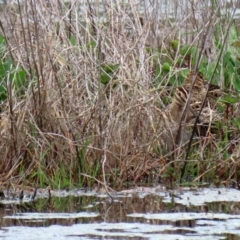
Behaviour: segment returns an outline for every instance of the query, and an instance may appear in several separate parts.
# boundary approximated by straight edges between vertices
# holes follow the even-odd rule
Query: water
[[[231,236],[234,239],[240,239],[240,191],[233,189],[222,188],[204,189],[185,188],[173,191],[168,191],[161,187],[157,188],[138,188],[117,193],[113,193],[113,203],[107,194],[99,194],[95,191],[85,191],[82,189],[77,189],[70,191],[52,191],[52,197],[48,198],[43,190],[38,192],[35,201],[30,201],[30,198],[25,197],[23,201],[6,199],[2,200],[1,206],[0,237],[4,239],[107,239],[223,239],[227,239]]]

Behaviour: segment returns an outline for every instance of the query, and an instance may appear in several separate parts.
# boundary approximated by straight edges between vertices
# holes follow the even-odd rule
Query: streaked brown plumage
[[[223,93],[219,86],[211,84],[212,85],[208,86],[208,82],[204,81],[202,73],[195,74],[194,72],[190,72],[187,76],[183,84],[177,88],[173,98],[172,102],[163,113],[164,125],[165,129],[163,132],[163,137],[165,142],[171,149],[176,143],[176,138],[179,131],[179,127],[181,128],[180,133],[180,142],[185,142],[189,140],[192,131],[190,131],[194,124],[201,108],[203,101],[206,96],[206,100],[198,120],[197,127],[198,125],[198,131],[200,135],[205,135],[207,131],[211,129],[212,123],[216,122],[221,120],[221,115],[217,112],[215,107],[218,99]],[[186,106],[188,98],[189,100],[188,105]],[[209,86],[209,92],[206,91]],[[180,121],[185,120],[181,123],[180,127]]]
[[[189,92],[192,83],[194,80],[194,83],[191,94],[191,102],[198,101],[203,101],[207,93],[207,95],[205,105],[211,108],[215,108],[217,102],[220,97],[224,95],[224,93],[220,88],[219,86],[214,84],[210,84],[206,81],[205,81],[202,73],[198,71],[197,75],[194,71],[191,71],[187,76],[183,84],[183,85]]]

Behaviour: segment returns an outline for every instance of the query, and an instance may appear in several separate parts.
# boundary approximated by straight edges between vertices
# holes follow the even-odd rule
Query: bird
[[[189,91],[192,84],[193,82],[193,85],[191,95],[191,100],[192,102],[197,101],[201,101],[202,103],[206,97],[206,100],[204,106],[208,106],[213,109],[214,108],[215,110],[218,99],[224,95],[226,95],[225,94],[221,88],[217,85],[210,83],[209,83],[205,80],[204,79],[203,74],[200,72],[190,71],[187,76],[183,84],[184,87]]]
[[[197,135],[205,136],[208,131],[211,130],[211,126],[216,122],[221,120],[221,115],[217,111],[216,107],[216,103],[218,99],[223,93],[219,86],[211,84],[204,80],[202,73],[198,72],[191,71],[187,76],[183,84],[177,88],[172,99],[172,101],[165,110],[162,115],[162,121],[164,129],[162,132],[162,137],[163,141],[168,148],[172,148],[178,144],[187,142],[191,136],[192,129],[195,124],[197,118]]]
[[[189,90],[182,86],[179,86],[176,90],[172,100],[172,103],[169,105],[167,107],[162,113],[162,124],[163,130],[161,133],[161,137],[164,143],[167,147],[169,149],[174,149],[172,148],[180,143],[182,143],[183,144],[188,141],[191,135],[190,131],[183,126],[182,125],[181,120],[185,118],[187,122],[189,118],[190,119],[196,119],[197,115],[197,113],[192,107],[193,102],[191,100],[191,103],[187,105],[187,101],[189,96]]]

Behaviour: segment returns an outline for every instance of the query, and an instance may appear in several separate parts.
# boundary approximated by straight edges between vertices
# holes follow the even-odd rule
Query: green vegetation
[[[58,188],[81,186],[93,186],[101,183],[116,188],[128,187],[132,184],[142,185],[156,183],[160,179],[171,186],[176,186],[183,174],[183,181],[197,184],[204,182],[219,184],[238,180],[239,141],[240,117],[239,101],[240,81],[239,30],[231,15],[232,9],[224,8],[229,14],[221,15],[216,0],[208,10],[199,3],[188,10],[199,9],[199,14],[192,12],[189,17],[191,21],[184,16],[176,21],[167,17],[157,20],[150,16],[142,16],[135,8],[135,3],[111,7],[104,5],[100,8],[76,2],[72,5],[61,3],[61,11],[51,3],[36,1],[34,6],[23,7],[28,1],[22,1],[20,5],[13,7],[4,4],[1,12],[0,37],[0,107],[1,118],[0,127],[1,181],[5,184],[19,184]],[[170,102],[176,87],[183,83],[188,71],[197,69],[202,72],[206,80],[221,87],[227,94],[219,100],[219,109],[224,116],[214,134],[210,133],[204,137],[196,137],[188,150],[187,144],[167,151],[161,143],[159,120],[163,110]],[[80,6],[85,8],[80,12]]]

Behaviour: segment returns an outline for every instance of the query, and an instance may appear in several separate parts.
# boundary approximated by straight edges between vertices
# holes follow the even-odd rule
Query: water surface
[[[99,194],[95,191],[86,191],[82,189],[77,189],[70,191],[51,191],[52,198],[48,198],[47,191],[42,190],[37,193],[35,201],[31,201],[30,195],[24,197],[22,201],[16,199],[2,199],[1,208],[1,221],[0,238],[5,239],[106,239],[221,239],[236,239],[240,238],[240,191],[234,189],[220,188],[207,189],[189,188],[184,188],[172,191],[168,191],[161,187],[156,188],[137,188],[116,193],[112,193],[113,200],[106,194]]]

